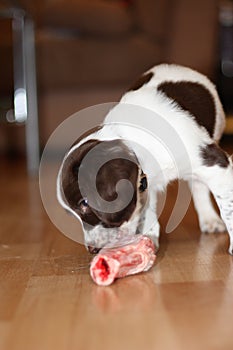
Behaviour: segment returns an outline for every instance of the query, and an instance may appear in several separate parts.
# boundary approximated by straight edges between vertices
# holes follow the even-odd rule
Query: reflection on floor
[[[233,324],[232,320],[233,300],[233,258],[227,254],[228,238],[227,233],[206,235],[200,233],[192,203],[181,224],[170,234],[164,233],[166,223],[175,202],[177,190],[176,185],[169,187],[166,204],[161,217],[162,229],[161,244],[155,265],[149,272],[119,280],[109,287],[97,287],[92,281],[89,275],[89,264],[91,257],[83,246],[62,235],[50,221],[41,202],[37,179],[28,179],[23,162],[10,164],[2,160],[0,176],[0,279],[0,350],[57,350],[140,349],[171,349],[175,350],[190,349],[233,349]]]

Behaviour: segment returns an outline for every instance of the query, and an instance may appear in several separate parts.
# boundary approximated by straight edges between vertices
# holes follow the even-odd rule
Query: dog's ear
[[[96,223],[100,222],[107,226],[112,227],[120,226],[125,221],[129,220],[136,206],[137,198],[138,176],[139,170],[136,155],[119,139],[110,141],[89,140],[69,153],[63,164],[60,182],[65,200],[72,210],[78,213],[84,221],[93,224],[92,216]],[[102,198],[110,203],[118,198],[117,185],[120,184],[122,196],[119,196],[119,201],[114,208],[113,212],[105,212],[98,200]],[[87,215],[80,213],[79,204],[83,198],[87,198],[87,203],[90,203]],[[133,189],[133,193],[132,197],[128,198],[127,181],[131,183]],[[95,190],[90,190],[93,186],[94,183]],[[123,209],[122,201],[126,204]],[[81,184],[79,178],[83,179]],[[103,164],[100,168],[99,169],[99,164]],[[120,180],[128,180],[125,182]]]
[[[139,172],[138,161],[134,153],[120,140],[115,140],[111,141],[105,141],[103,145],[103,153],[105,153],[104,147],[112,158],[103,164],[98,173],[96,179],[96,187],[99,195],[103,200],[108,201],[111,206],[114,200],[113,212],[107,213],[101,210],[101,204],[100,206],[100,210],[94,211],[104,224],[106,226],[120,226],[125,221],[129,220],[136,206],[137,198],[138,174]],[[129,182],[130,182],[132,191],[129,191]],[[120,184],[120,196],[117,190]],[[99,154],[99,157],[106,157],[102,154]],[[120,181],[125,180],[127,181]]]
[[[93,210],[96,214],[106,226],[109,225],[109,227],[114,226],[119,226],[125,221],[129,220],[136,206],[137,198],[138,169],[137,165],[128,160],[122,159],[116,159],[107,163],[100,171],[98,175],[96,184],[97,190],[101,198],[109,202],[110,205],[114,200],[113,212],[107,213],[101,211],[101,205],[98,211]],[[122,180],[128,180],[121,183],[120,195],[118,194],[117,189],[118,184]],[[132,186],[132,191],[128,191],[129,181]]]
[[[61,192],[63,196],[63,200],[74,210],[77,209],[77,205],[81,199],[82,196],[78,184],[78,174],[81,162],[87,153],[101,141],[95,140],[89,140],[68,154],[64,161],[62,166],[60,178],[60,182]]]

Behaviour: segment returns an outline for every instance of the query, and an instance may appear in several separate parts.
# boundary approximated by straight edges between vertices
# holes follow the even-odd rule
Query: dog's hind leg
[[[216,144],[210,144],[212,145],[207,145],[201,149],[201,154],[203,166],[199,167],[195,172],[198,177],[207,185],[213,194],[216,201],[220,210],[221,216],[226,226],[230,238],[230,242],[229,253],[233,255],[233,166],[231,158],[226,155]]]
[[[189,180],[189,186],[192,193],[193,200],[196,211],[198,215],[198,218],[200,229],[203,232],[209,233],[216,232],[222,232],[227,230],[223,221],[216,212],[214,208],[211,200],[209,188],[203,183],[197,180]]]

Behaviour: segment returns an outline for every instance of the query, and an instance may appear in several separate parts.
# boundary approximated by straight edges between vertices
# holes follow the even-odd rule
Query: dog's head
[[[117,244],[117,241],[125,236],[135,234],[139,223],[140,214],[146,201],[147,193],[147,181],[146,176],[142,171],[135,155],[123,141],[119,139],[108,141],[102,141],[90,139],[80,145],[73,146],[64,159],[58,175],[57,186],[58,199],[62,206],[66,208],[81,220],[83,226],[85,243],[91,253],[95,253],[101,248],[107,245],[113,246]]]

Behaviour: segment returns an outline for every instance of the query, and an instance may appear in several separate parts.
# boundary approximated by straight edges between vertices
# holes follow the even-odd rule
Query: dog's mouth
[[[135,234],[137,233],[134,234],[120,235],[120,237],[119,237],[113,241],[107,243],[102,247],[101,248],[93,246],[87,246],[88,250],[91,254],[98,254],[101,249],[120,249],[124,246],[131,244],[136,240],[138,239],[139,234]]]

